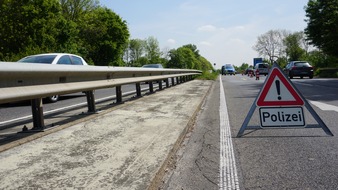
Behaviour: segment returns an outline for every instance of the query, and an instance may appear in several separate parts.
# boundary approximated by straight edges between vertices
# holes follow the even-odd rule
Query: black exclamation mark
[[[277,91],[278,96],[278,100],[281,100],[282,99],[280,95],[280,81],[278,80],[276,80],[275,83]]]

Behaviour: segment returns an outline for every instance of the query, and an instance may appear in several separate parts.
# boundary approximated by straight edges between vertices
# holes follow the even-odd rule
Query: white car
[[[270,68],[269,70],[269,65],[266,63],[257,63],[254,68],[254,70],[253,74],[256,75],[256,70],[258,70],[260,75],[264,75],[264,76],[268,75]]]
[[[47,54],[43,54],[31,55],[23,58],[18,61],[18,62],[33,63],[50,64],[54,64],[73,65],[88,65],[86,61],[81,57],[77,55],[64,53],[49,53]]]
[[[48,64],[53,64],[72,65],[88,65],[86,61],[81,57],[77,55],[65,53],[46,53],[48,54],[43,54],[31,55],[23,58],[18,61],[18,62],[29,63]],[[59,95],[53,95],[55,96],[47,97],[47,100],[50,102],[57,102],[59,99]]]

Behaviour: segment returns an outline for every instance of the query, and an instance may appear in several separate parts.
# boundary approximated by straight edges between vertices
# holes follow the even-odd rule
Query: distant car
[[[252,71],[253,73],[253,68],[248,68],[246,69],[244,74],[247,75],[251,73]]]
[[[48,54],[43,54],[31,55],[23,58],[18,61],[19,62],[32,63],[51,64],[73,65],[88,65],[86,61],[81,57],[77,55],[64,53],[46,53]]]
[[[233,65],[231,64],[226,64],[222,66],[221,74],[223,75],[227,75],[227,74],[231,75],[235,75],[236,73],[236,71]]]
[[[257,63],[254,67],[253,71],[255,72],[252,74],[256,75],[255,74],[258,69],[260,75],[262,75],[266,76],[269,72],[269,65],[266,63]]]
[[[304,61],[290,61],[286,66],[284,70],[285,74],[291,79],[296,76],[298,76],[301,78],[303,78],[305,76],[310,78],[311,80],[313,77],[313,68],[308,62]]]
[[[142,68],[163,68],[162,64],[145,64],[147,65],[143,65]]]
[[[23,58],[17,61],[17,62],[28,63],[47,64],[53,64],[72,65],[88,65],[86,61],[81,57],[77,55],[64,53],[46,53],[48,54],[43,54],[31,55]],[[48,101],[53,103],[58,101],[59,99],[59,95],[53,95],[55,96],[47,97],[47,99]]]

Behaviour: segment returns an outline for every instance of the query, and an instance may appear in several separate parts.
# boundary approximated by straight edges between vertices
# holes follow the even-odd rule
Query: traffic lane
[[[318,101],[331,104],[332,105],[338,106],[338,80],[336,79],[313,79],[309,80],[299,79],[292,79],[291,81],[294,83],[297,88],[303,95],[306,99],[314,101]]]
[[[338,143],[337,136],[331,137],[326,135],[322,129],[268,129],[264,130],[246,130],[243,137],[233,139],[239,174],[241,183],[245,189],[284,189],[288,188],[301,189],[333,189],[338,186],[337,181],[338,157],[337,153]],[[235,77],[222,77],[229,113],[232,136],[236,136],[243,122],[264,81],[257,81],[249,77],[237,76]],[[314,108],[334,134],[338,134],[335,123],[337,122],[335,112],[324,112],[315,107]],[[255,126],[259,125],[258,109],[257,108],[249,123],[249,126]],[[315,121],[312,119],[307,119],[309,123]]]

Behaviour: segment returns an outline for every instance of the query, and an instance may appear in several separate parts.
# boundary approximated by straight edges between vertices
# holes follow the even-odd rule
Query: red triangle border
[[[273,68],[266,82],[263,87],[259,96],[257,99],[256,104],[258,107],[271,106],[301,106],[305,105],[303,100],[299,95],[294,88],[286,78],[284,74],[276,67],[274,68]],[[285,86],[289,91],[291,95],[295,98],[295,101],[264,101],[274,80],[276,76],[278,76],[280,80]]]

